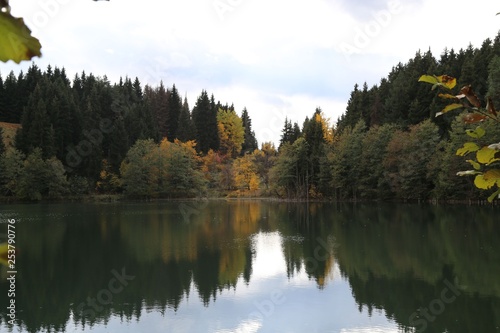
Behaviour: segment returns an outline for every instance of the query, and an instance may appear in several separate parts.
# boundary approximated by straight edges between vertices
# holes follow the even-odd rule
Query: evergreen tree
[[[182,101],[174,84],[172,88],[167,96],[167,108],[168,112],[166,122],[166,136],[169,141],[173,142],[177,138],[177,134],[180,115],[182,108]]]
[[[252,130],[252,126],[250,116],[249,118],[248,112],[246,108],[244,108],[242,114],[241,118],[242,120],[242,124],[244,128],[244,141],[242,145],[241,155],[252,152],[256,149],[258,149],[258,146],[254,131]]]
[[[219,143],[217,119],[217,115],[214,109],[216,106],[212,96],[211,101],[208,97],[207,93],[204,89],[198,98],[196,104],[193,109],[192,116],[196,131],[197,150],[205,154],[211,149],[217,151],[219,147]]]
[[[11,71],[4,81],[4,117],[1,121],[12,123],[19,123],[19,117],[20,113],[18,112],[19,108],[19,101],[17,98],[18,92],[17,94],[18,89],[17,84],[17,79],[13,71]]]
[[[180,141],[185,142],[191,140],[195,140],[195,130],[188,103],[186,96],[184,100],[179,117],[178,127],[177,132],[177,137]]]

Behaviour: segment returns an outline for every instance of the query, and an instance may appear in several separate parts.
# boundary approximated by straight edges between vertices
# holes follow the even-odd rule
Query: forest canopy
[[[449,200],[482,199],[486,195],[474,187],[473,179],[456,176],[457,172],[467,169],[467,162],[455,153],[468,140],[464,131],[474,126],[462,123],[460,115],[451,112],[436,117],[449,103],[430,91],[428,84],[417,81],[421,76],[442,73],[456,78],[458,87],[472,85],[479,100],[489,99],[500,106],[500,35],[493,40],[486,39],[478,49],[471,45],[458,51],[445,49],[438,58],[430,52],[418,52],[406,63],[399,63],[376,85],[369,87],[366,83],[354,86],[344,114],[334,124],[319,106],[301,125],[285,119],[278,148],[270,142],[257,143],[250,115],[264,110],[236,110],[233,104],[217,102],[213,94],[203,90],[192,107],[188,105],[187,96],[181,97],[175,84],[170,87],[142,85],[138,78],[125,77],[114,83],[103,77],[83,72],[69,79],[64,68],[49,66],[43,71],[33,63],[27,71],[0,76],[0,123],[21,124],[15,135],[3,125],[5,140],[0,141],[0,195],[7,199],[12,198],[34,200],[104,193],[116,193],[137,197],[260,196],[301,199],[378,200]],[[490,143],[500,141],[499,127],[485,121],[484,126]]]

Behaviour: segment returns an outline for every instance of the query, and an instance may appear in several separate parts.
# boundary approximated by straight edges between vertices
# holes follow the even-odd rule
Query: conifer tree
[[[169,141],[173,142],[176,137],[177,139],[177,134],[179,119],[182,107],[182,101],[174,84],[167,97],[167,108],[168,112],[166,120],[166,136]]]
[[[177,133],[177,137],[180,141],[185,142],[192,140],[195,140],[195,131],[193,122],[191,118],[191,115],[187,99],[185,96],[184,100],[179,117],[178,128]]]
[[[244,108],[242,112],[242,117],[241,115],[242,123],[242,124],[244,128],[244,141],[242,145],[241,155],[243,155],[247,153],[251,153],[256,149],[258,149],[258,146],[254,131],[252,129],[252,124],[246,108]]]
[[[216,104],[215,104],[213,96],[210,100],[207,93],[204,89],[198,98],[196,104],[193,109],[192,116],[196,131],[196,134],[197,150],[205,154],[211,149],[215,151],[219,150],[219,144],[217,120],[217,115],[215,111]]]

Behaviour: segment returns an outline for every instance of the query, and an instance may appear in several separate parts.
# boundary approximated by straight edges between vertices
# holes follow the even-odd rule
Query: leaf
[[[474,170],[466,170],[468,171],[463,171],[457,172],[457,176],[461,176],[474,175],[481,174],[481,172]]]
[[[489,181],[485,179],[483,174],[478,174],[475,178],[474,183],[477,188],[485,190],[489,189],[495,185],[496,184],[496,180],[489,180]]]
[[[480,164],[473,160],[466,160],[466,162],[470,163],[474,168],[476,170],[480,170],[481,166]]]
[[[449,89],[453,89],[456,85],[456,78],[446,75],[442,75],[437,77],[438,81],[444,86]]]
[[[464,94],[470,103],[474,106],[479,108],[481,105],[481,103],[474,92],[471,85],[467,85],[469,86],[464,86],[460,91],[460,93]]]
[[[439,83],[439,82],[436,76],[432,75],[423,75],[419,78],[418,82],[424,82],[429,83],[434,85],[435,84]]]
[[[500,143],[494,143],[496,144],[491,144],[487,147],[494,150],[498,150],[496,151],[500,150]]]
[[[456,155],[461,156],[463,156],[471,152],[475,152],[479,150],[480,148],[478,145],[472,142],[466,142],[463,147],[457,150]]]
[[[494,180],[495,182],[500,181],[500,170],[498,169],[492,169],[490,170],[489,170],[484,173],[484,179],[487,181],[492,181]]]
[[[496,161],[500,161],[500,159],[496,158],[495,159],[496,150],[492,149],[488,147],[484,147],[478,151],[477,152],[476,157],[478,162],[482,164],[488,165]]]
[[[489,203],[492,203],[494,199],[498,197],[499,199],[500,197],[500,189],[499,189],[493,193],[494,194],[490,195],[491,196],[487,198],[489,199],[487,199]]]
[[[483,115],[475,113],[467,113],[463,118],[464,123],[469,124],[476,123],[484,121],[487,117]]]
[[[496,118],[497,114],[497,113],[495,109],[494,104],[490,96],[489,98],[488,96],[486,108],[489,113],[494,115]]]
[[[31,36],[31,32],[24,22],[22,18],[16,18],[12,16],[7,12],[0,12],[0,61],[7,62],[8,60],[12,60],[17,63],[23,60],[29,60],[35,56],[41,56],[41,46],[39,41],[35,37]]]
[[[457,96],[449,94],[446,94],[448,93],[444,94],[440,93],[439,95],[438,93],[438,97],[445,99],[456,99],[459,97]]]
[[[456,109],[463,108],[463,105],[458,103],[454,103],[447,106],[440,112],[436,113],[436,117],[437,117],[443,114]]]
[[[486,131],[482,128],[478,126],[475,130],[466,130],[466,134],[473,138],[479,139],[485,135]]]

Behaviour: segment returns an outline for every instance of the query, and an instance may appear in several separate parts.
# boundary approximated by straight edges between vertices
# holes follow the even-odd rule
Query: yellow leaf
[[[500,189],[498,190],[491,195],[490,196],[488,199],[488,202],[491,203],[492,203],[494,199],[498,197],[499,199],[500,197]]]
[[[456,85],[456,78],[446,75],[442,75],[437,77],[439,83],[442,83],[442,85],[449,89],[453,89]]]
[[[461,156],[463,156],[471,152],[474,152],[479,150],[480,148],[478,145],[472,142],[466,142],[463,147],[457,150],[456,155]]]
[[[475,178],[474,183],[477,188],[486,190],[491,188],[492,187],[496,184],[496,180],[487,180],[485,179],[483,174],[478,174]]]
[[[489,170],[483,174],[484,178],[487,181],[494,181],[496,182],[500,180],[500,170],[498,169],[491,169],[493,170]]]
[[[439,82],[436,76],[430,75],[422,75],[419,79],[418,81],[420,82],[424,82],[432,84],[437,84]]]
[[[466,130],[467,135],[473,138],[479,139],[480,138],[484,136],[486,132],[484,129],[478,126],[475,130]]]
[[[436,113],[436,117],[448,112],[456,109],[463,108],[463,105],[458,103],[454,103],[447,106],[440,112]]]
[[[478,151],[477,152],[476,156],[477,160],[479,163],[487,165],[500,160],[500,159],[496,158],[495,159],[496,150],[492,149],[488,147],[484,147]]]
[[[467,160],[466,162],[470,163],[474,168],[476,170],[480,170],[481,167],[480,164],[473,160]]]
[[[35,56],[41,56],[41,46],[39,41],[35,37],[31,36],[31,32],[22,19],[13,17],[8,12],[0,12],[0,61],[7,62],[8,60],[12,60],[17,63],[23,60],[29,60]]]
[[[441,94],[438,94],[439,97],[445,99],[458,99],[457,96],[449,94],[445,94],[439,93]]]

